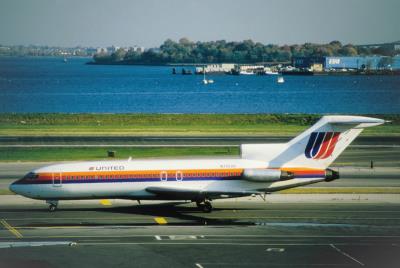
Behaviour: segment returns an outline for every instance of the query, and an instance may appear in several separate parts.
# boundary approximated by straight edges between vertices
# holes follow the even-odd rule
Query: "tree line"
[[[246,40],[239,42],[228,42],[224,40],[204,42],[193,42],[186,38],[181,38],[178,42],[168,39],[158,49],[149,49],[144,52],[139,52],[132,50],[127,51],[120,49],[110,55],[108,54],[96,54],[93,60],[97,63],[145,64],[187,63],[191,64],[233,62],[233,63],[280,62],[289,62],[294,57],[311,56],[311,57],[334,56],[355,56],[360,55],[364,56],[373,55],[393,56],[396,52],[383,46],[374,48],[371,48],[349,44],[344,45],[338,41],[333,41],[327,44],[318,44],[310,43],[280,46],[272,44],[265,45],[261,43],[250,40]]]

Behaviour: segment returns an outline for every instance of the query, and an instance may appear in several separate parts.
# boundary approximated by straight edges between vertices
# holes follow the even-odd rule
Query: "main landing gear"
[[[199,200],[197,201],[196,202],[197,207],[203,211],[204,212],[209,213],[211,212],[213,208],[211,202],[206,200],[202,200],[202,201]]]
[[[58,200],[48,200],[45,202],[49,204],[49,211],[51,212],[55,212],[57,209],[58,204]]]

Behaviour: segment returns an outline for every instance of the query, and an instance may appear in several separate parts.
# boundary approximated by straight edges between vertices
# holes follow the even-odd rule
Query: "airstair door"
[[[53,173],[52,175],[53,187],[61,187],[62,185],[62,173]]]

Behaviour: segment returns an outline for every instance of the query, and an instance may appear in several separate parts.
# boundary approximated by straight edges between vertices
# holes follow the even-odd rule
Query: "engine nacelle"
[[[294,174],[292,172],[279,170],[271,169],[245,169],[243,173],[243,178],[248,181],[257,182],[273,182],[280,181],[289,180],[294,178]]]
[[[325,181],[328,182],[335,180],[340,178],[339,172],[335,171],[331,169],[326,169],[325,172]]]

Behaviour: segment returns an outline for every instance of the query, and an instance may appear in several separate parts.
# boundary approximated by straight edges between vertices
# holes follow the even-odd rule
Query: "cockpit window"
[[[39,175],[33,172],[29,172],[29,173],[25,175],[23,179],[36,179],[40,176]]]

